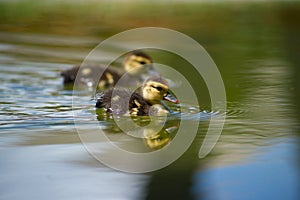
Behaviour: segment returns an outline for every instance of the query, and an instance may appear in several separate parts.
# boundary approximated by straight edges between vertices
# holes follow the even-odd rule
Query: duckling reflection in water
[[[162,100],[166,100],[174,103],[178,103],[177,99],[171,95],[167,81],[161,77],[150,77],[144,82],[142,86],[142,90],[141,94],[137,92],[133,92],[132,95],[128,90],[120,89],[112,89],[102,92],[96,94],[96,108],[104,108],[106,112],[118,115],[144,116],[147,115],[157,116],[161,116],[169,113],[169,108],[163,104],[162,105]]]
[[[179,122],[171,120],[164,124],[162,128],[158,131],[155,126],[161,127],[161,125],[165,121],[160,117],[154,117],[150,118],[149,116],[134,116],[129,118],[125,116],[117,119],[109,118],[103,110],[97,110],[97,117],[99,121],[104,121],[108,122],[102,130],[110,137],[110,135],[121,134],[126,133],[128,136],[136,138],[133,135],[123,131],[115,120],[124,122],[126,124],[129,120],[133,120],[135,124],[136,124],[142,128],[137,132],[141,133],[141,140],[138,140],[138,142],[143,142],[145,146],[152,150],[157,150],[162,148],[169,144],[177,132],[179,124]],[[122,140],[123,144],[127,142]],[[150,127],[149,124],[151,123],[153,124]]]
[[[147,78],[144,78],[154,74],[156,75],[159,73],[154,70],[152,65],[153,61],[151,57],[145,53],[141,51],[133,51],[126,56],[123,62],[123,67],[125,72],[121,70],[116,68],[110,67],[106,69],[100,65],[74,66],[73,68],[66,70],[61,73],[61,76],[63,76],[63,82],[65,86],[73,86],[75,83],[76,77],[77,79],[76,85],[92,87],[97,85],[98,89],[102,90],[113,87],[118,81],[124,73],[128,73],[127,74],[126,80],[122,82],[127,84],[124,86],[134,86],[143,82]]]
[[[161,131],[157,133],[152,131],[151,129],[145,129],[144,132],[144,141],[147,146],[151,149],[155,150],[163,148],[165,146],[170,143],[171,139],[171,134],[167,131],[175,126],[172,127],[170,127],[162,129]]]

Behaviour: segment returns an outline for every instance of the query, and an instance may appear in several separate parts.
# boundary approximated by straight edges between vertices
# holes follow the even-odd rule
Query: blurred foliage
[[[145,26],[158,26],[176,29],[180,31],[193,32],[197,35],[200,33],[207,34],[232,34],[231,30],[234,26],[245,22],[249,19],[270,24],[278,20],[274,20],[273,11],[282,5],[277,3],[266,4],[266,6],[261,6],[255,3],[208,3],[160,2],[160,3],[124,1],[116,2],[76,1],[75,3],[71,1],[45,1],[23,0],[25,1],[0,2],[1,30],[49,32],[80,35],[100,33],[103,34],[110,34],[131,28]]]

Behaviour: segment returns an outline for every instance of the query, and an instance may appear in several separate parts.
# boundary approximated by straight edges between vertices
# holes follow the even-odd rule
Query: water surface
[[[218,4],[200,3],[150,4],[144,3],[123,5],[91,2],[86,4],[50,3],[46,1],[42,3],[1,3],[0,42],[0,102],[1,106],[0,131],[0,199],[169,199],[299,199],[299,193],[299,90],[299,41],[299,3],[222,3]],[[98,118],[89,92],[73,92],[63,87],[60,72],[82,62],[85,57],[97,44],[107,37],[127,29],[142,26],[161,26],[181,31],[198,41],[208,52],[217,64],[225,84],[227,97],[227,118],[221,137],[212,152],[203,159],[198,159],[198,152],[209,123],[209,118],[201,118],[198,133],[191,147],[172,165],[155,172],[140,174],[130,174],[117,171],[107,167],[96,160],[87,152],[80,140],[74,125],[74,113],[80,113],[78,120],[82,128],[89,132]],[[218,110],[211,110],[210,98],[201,76],[190,75],[194,72],[186,61],[170,53],[157,51],[150,49],[146,50],[156,61],[172,66],[188,78],[197,91],[202,91],[198,95],[201,111],[219,113]],[[114,129],[109,120],[101,119],[99,123],[107,133],[109,138],[117,144],[135,151],[153,151],[143,140],[130,137]],[[100,58],[95,58],[94,62],[106,61],[115,55],[118,50],[128,49],[130,43],[115,44]],[[72,106],[72,98],[82,101],[82,105]],[[170,125],[175,124],[180,120],[175,118]],[[149,13],[144,11],[145,6],[150,9]],[[192,122],[194,118],[186,118]]]

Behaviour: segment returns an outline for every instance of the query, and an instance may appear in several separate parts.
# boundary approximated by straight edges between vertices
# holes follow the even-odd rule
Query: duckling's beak
[[[178,99],[173,96],[169,91],[166,96],[163,97],[163,99],[171,102],[177,104],[179,103]]]

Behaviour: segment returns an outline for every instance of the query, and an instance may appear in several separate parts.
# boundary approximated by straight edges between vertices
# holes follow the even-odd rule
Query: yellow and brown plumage
[[[72,68],[61,73],[61,74],[64,78],[64,84],[67,85],[71,85],[75,84],[76,76],[78,79],[76,83],[76,84],[90,86],[94,86],[98,81],[98,87],[101,88],[107,88],[113,86],[120,77],[120,72],[114,69],[109,69],[105,70],[105,69],[99,66],[95,65],[89,65],[87,66],[76,66]]]
[[[113,90],[114,89],[110,89],[106,91],[96,95],[97,100],[96,105],[96,107],[105,109],[107,113],[111,113],[119,115],[123,115],[128,114],[133,115],[142,116],[146,115],[149,111],[149,106],[147,103],[140,94],[136,92],[130,93],[130,92],[123,89],[119,89]]]
[[[63,82],[65,86],[73,86],[76,79],[76,85],[95,87],[101,90],[112,87],[117,83],[124,73],[127,73],[126,78],[123,82],[127,86],[133,86],[143,81],[143,74],[152,73],[156,70],[153,69],[152,62],[153,62],[151,57],[145,53],[141,51],[133,51],[126,56],[123,62],[124,71],[109,66],[106,70],[103,66],[99,65],[74,66],[73,68],[64,71],[60,74],[63,76]]]
[[[143,84],[141,93],[137,92],[130,92],[129,90],[119,89],[110,89],[103,92],[98,93],[95,95],[96,99],[96,107],[105,109],[107,113],[111,113],[119,115],[123,115],[128,114],[134,116],[157,115],[162,115],[168,113],[168,109],[161,104],[161,100],[166,100],[170,101],[174,103],[178,103],[177,99],[170,94],[168,85],[166,80],[160,77],[150,77]]]

